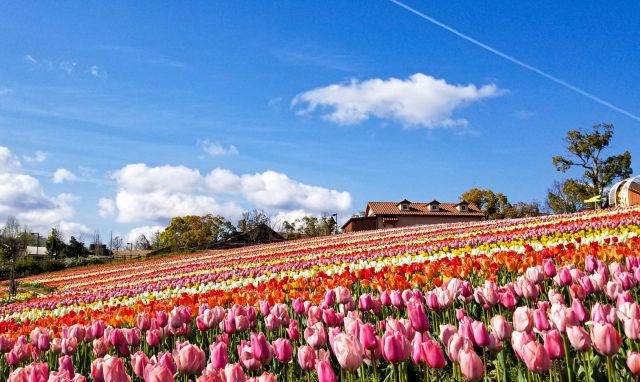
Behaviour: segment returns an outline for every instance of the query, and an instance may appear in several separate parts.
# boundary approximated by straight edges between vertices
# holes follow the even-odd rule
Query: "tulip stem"
[[[565,359],[567,372],[567,377],[569,382],[572,382],[572,371],[570,366],[569,357],[569,352],[567,343],[566,334],[562,336],[565,355]]]

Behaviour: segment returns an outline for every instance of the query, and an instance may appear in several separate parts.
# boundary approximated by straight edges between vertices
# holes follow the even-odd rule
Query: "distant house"
[[[28,246],[26,248],[26,255],[31,256],[41,257],[46,256],[47,252],[47,251],[46,247]]]
[[[609,206],[629,207],[639,205],[640,205],[640,176],[637,176],[625,179],[618,182],[612,186],[609,192]]]
[[[365,212],[365,216],[351,218],[342,226],[343,232],[349,232],[420,225],[429,224],[462,222],[483,220],[484,214],[474,205],[464,201],[457,203],[441,203],[436,200],[426,203],[421,202],[415,203],[405,199],[399,202],[368,202]]]

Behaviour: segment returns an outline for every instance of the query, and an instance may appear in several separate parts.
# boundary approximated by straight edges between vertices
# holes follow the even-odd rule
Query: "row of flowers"
[[[285,302],[262,299],[251,305],[232,304],[227,308],[206,303],[180,304],[168,310],[157,309],[137,313],[130,328],[115,327],[102,320],[66,326],[59,331],[39,326],[17,339],[0,334],[0,351],[5,356],[0,371],[10,381],[71,381],[122,382],[135,378],[146,381],[288,381],[310,379],[326,382],[341,380],[461,380],[478,381],[484,378],[501,381],[518,380],[634,380],[640,373],[640,307],[636,301],[640,280],[640,251],[636,240],[632,245],[590,246],[588,251],[563,248],[524,254],[521,259],[532,259],[535,265],[508,270],[489,259],[469,280],[453,277],[426,288],[384,289],[382,285],[360,279],[328,289],[313,301],[299,297]],[[390,279],[387,273],[371,271],[370,280]],[[483,273],[497,270],[496,280]],[[413,269],[413,274],[428,272],[427,268]],[[577,265],[570,262],[581,256]]]

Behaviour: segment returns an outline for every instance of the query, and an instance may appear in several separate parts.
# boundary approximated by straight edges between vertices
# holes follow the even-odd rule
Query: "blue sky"
[[[4,172],[4,192],[0,185],[0,219],[12,214],[38,231],[57,223],[70,233],[97,230],[132,236],[166,224],[174,214],[215,212],[236,218],[244,208],[264,208],[285,219],[305,213],[339,212],[343,218],[362,209],[368,200],[453,200],[470,187],[490,188],[507,194],[511,201],[543,201],[548,187],[562,176],[551,165],[551,156],[562,153],[565,131],[607,121],[617,126],[610,153],[630,150],[638,167],[640,122],[478,47],[388,1],[322,2],[259,2],[200,3],[64,2],[3,3],[0,13],[0,141],[0,172]],[[640,4],[631,1],[570,3],[546,1],[532,3],[455,1],[449,2],[406,1],[408,5],[488,45],[593,94],[635,115],[640,114],[640,49]]]

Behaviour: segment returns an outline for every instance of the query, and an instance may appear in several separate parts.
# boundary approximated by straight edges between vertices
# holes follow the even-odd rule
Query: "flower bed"
[[[630,209],[501,221],[425,226],[347,234],[232,250],[185,255],[147,261],[36,276],[22,281],[58,288],[52,294],[0,306],[0,352],[5,353],[0,370],[10,380],[36,374],[59,380],[127,381],[129,377],[149,381],[181,380],[216,381],[270,380],[293,381],[307,378],[321,381],[344,380],[501,380],[633,380],[640,370],[640,307],[637,303],[637,285],[640,280],[640,210]]]

